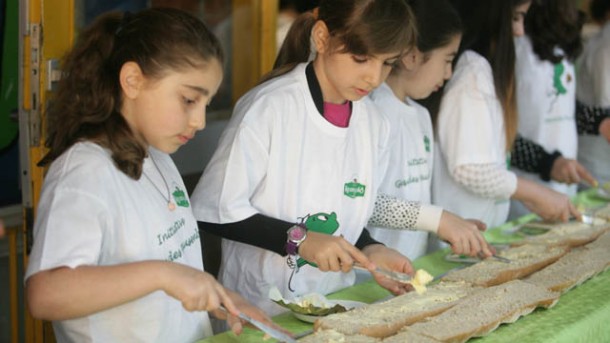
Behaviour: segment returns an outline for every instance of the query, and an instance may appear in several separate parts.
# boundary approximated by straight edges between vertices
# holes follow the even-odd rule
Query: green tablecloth
[[[541,342],[564,343],[585,342],[610,342],[610,269],[561,296],[559,301],[552,309],[539,309],[511,324],[503,325],[485,337],[473,339],[470,342],[490,343]],[[370,303],[389,296],[389,292],[380,287],[374,281],[370,280],[329,295],[328,298],[360,301]],[[420,258],[413,262],[416,269],[425,269],[435,276],[462,265],[460,263],[448,262],[443,259],[449,250],[442,250]],[[487,239],[493,243],[508,243],[523,238],[513,234],[511,228],[518,224],[531,220],[535,216],[529,215],[486,232]],[[230,332],[225,333],[208,338],[199,342],[225,343],[230,342],[263,342],[263,333],[247,328],[242,335],[237,336]],[[298,320],[289,313],[274,317],[274,321],[291,332],[298,333],[311,329],[312,325]],[[580,194],[575,198],[575,202],[589,207],[605,203],[594,195],[594,189]],[[270,339],[265,342],[273,342],[276,340]]]

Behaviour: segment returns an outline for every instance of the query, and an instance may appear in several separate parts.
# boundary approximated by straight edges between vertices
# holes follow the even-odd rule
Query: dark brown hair
[[[200,20],[180,10],[155,8],[144,10],[135,14],[115,12],[110,12],[102,15],[80,34],[72,50],[65,56],[62,66],[64,77],[60,82],[47,115],[47,136],[45,144],[50,150],[37,165],[43,166],[52,162],[75,143],[85,140],[91,140],[110,150],[117,168],[132,178],[140,179],[143,161],[147,153],[147,147],[136,138],[121,114],[122,92],[119,82],[119,73],[124,63],[132,61],[137,63],[146,77],[155,80],[161,79],[171,71],[180,71],[189,68],[201,68],[214,59],[222,64],[223,55],[220,43]]]
[[[581,36],[581,30],[584,19],[584,14],[581,16],[573,0],[534,0],[531,5],[525,20],[525,29],[532,42],[534,52],[542,60],[550,61],[552,63],[559,63],[564,56],[555,54],[555,48],[558,47],[562,49],[565,56],[568,60],[575,61],[578,56],[582,51],[583,46]]]
[[[458,12],[448,0],[406,0],[414,13],[417,23],[417,47],[419,51],[425,54],[448,45],[455,36],[462,34],[463,30],[462,22]]]
[[[462,53],[467,50],[475,51],[486,59],[490,64],[493,74],[495,92],[503,110],[503,115],[506,139],[506,151],[511,151],[512,145],[517,133],[518,114],[516,107],[515,78],[515,49],[512,28],[512,21],[514,9],[518,6],[528,2],[528,0],[452,0],[453,4],[460,14],[464,27],[464,33],[458,54],[454,60],[454,64],[458,62]],[[434,122],[436,122],[442,96],[442,90],[433,94],[427,99],[421,101],[429,110]]]
[[[610,0],[591,0],[589,9],[592,19],[598,22],[603,24],[606,20],[608,13],[610,10]]]
[[[267,80],[289,72],[299,63],[307,62],[310,52],[310,34],[316,20],[322,20],[328,28],[331,38],[331,48],[340,49],[338,52],[360,55],[370,55],[406,51],[416,43],[416,32],[415,20],[410,9],[403,0],[321,0],[317,12],[317,19],[313,13],[305,13],[299,16],[292,25],[281,48],[273,69],[263,80]]]

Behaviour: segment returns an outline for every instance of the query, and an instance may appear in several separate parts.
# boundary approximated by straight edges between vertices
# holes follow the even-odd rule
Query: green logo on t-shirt
[[[355,178],[353,182],[351,182],[345,183],[344,188],[344,195],[345,195],[351,198],[362,197],[364,196],[366,186],[362,184],[358,183],[356,179]]]
[[[426,152],[430,152],[430,141],[427,135],[424,135],[423,141],[424,139],[424,144]]]
[[[565,68],[563,64],[562,63],[558,63],[554,65],[554,72],[553,85],[556,91],[555,95],[559,95],[566,94],[567,90],[562,83],[561,76],[563,75]],[[570,81],[570,77],[568,74],[568,81]]]
[[[176,186],[175,190],[172,194],[175,201],[178,206],[185,207],[189,208],[189,203],[186,197],[185,192]]]

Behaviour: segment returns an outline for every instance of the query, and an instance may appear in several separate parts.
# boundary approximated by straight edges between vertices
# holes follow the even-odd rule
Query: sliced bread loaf
[[[381,338],[396,334],[402,327],[442,312],[456,304],[459,300],[475,290],[472,286],[462,282],[443,282],[429,287],[426,293],[420,295],[415,292],[411,292],[380,303],[373,304],[342,313],[333,314],[317,320],[314,325],[315,330],[331,329],[348,335],[361,334]]]
[[[603,252],[602,249],[593,249],[577,248],[564,255],[561,259],[524,279],[524,281],[538,285],[552,291],[560,292],[564,293],[594,276],[603,271],[610,266],[610,260],[606,257],[597,254],[597,252]]]
[[[594,213],[595,216],[601,218],[605,219],[609,221],[610,221],[610,204],[608,204],[606,206],[595,210]]]
[[[568,248],[563,246],[556,246],[548,247],[544,245],[534,244],[530,244],[517,247],[512,247],[497,253],[501,256],[510,259],[512,263],[507,263],[493,259],[487,259],[468,267],[450,272],[440,280],[456,282],[462,281],[479,286],[488,287],[524,277],[554,262],[566,253]]]
[[[440,341],[434,339],[420,334],[412,331],[407,327],[400,331],[396,335],[385,338],[382,342],[385,343],[407,343],[411,342],[422,343],[440,343]]]
[[[375,338],[362,335],[346,335],[342,333],[338,332],[334,330],[320,330],[299,340],[299,342],[306,343],[372,343],[381,342],[381,340]]]
[[[606,233],[595,241],[583,247],[573,249],[557,261],[541,270],[536,272],[523,280],[546,288],[552,291],[560,292],[564,293],[577,286],[594,276],[604,271],[610,267],[610,233]]]
[[[473,337],[483,336],[496,329],[500,324],[514,322],[521,316],[528,314],[537,307],[552,307],[559,298],[559,293],[551,292],[544,288],[519,280],[515,280],[503,284],[483,289],[473,293],[462,300],[453,307],[438,315],[421,322],[411,325],[408,330],[444,342],[464,342]]]
[[[610,231],[606,232],[599,237],[594,241],[586,245],[587,249],[601,248],[606,249],[610,249]]]
[[[528,237],[522,241],[516,242],[512,245],[534,244],[555,245],[566,245],[572,247],[580,246],[593,241],[602,234],[610,229],[610,224],[604,223],[595,225],[580,223],[582,222],[568,222],[570,223],[556,224],[544,234]]]

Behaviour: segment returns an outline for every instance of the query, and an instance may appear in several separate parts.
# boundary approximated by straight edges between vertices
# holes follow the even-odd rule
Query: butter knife
[[[387,277],[393,280],[403,283],[410,283],[412,282],[412,278],[409,274],[394,271],[378,267],[377,266],[375,270],[374,271]],[[360,270],[369,271],[368,269],[361,265],[357,263],[353,265],[353,267]]]
[[[493,254],[490,258],[496,259],[496,260],[501,262],[510,264],[513,261],[509,259],[498,255],[497,254]],[[482,252],[479,252],[478,255],[481,260],[485,259],[485,258]]]
[[[298,343],[295,339],[287,334],[268,325],[261,322],[249,316],[240,311],[239,318],[250,323],[271,337],[281,342],[292,343]],[[220,309],[228,313],[230,313],[222,306],[220,306]]]

